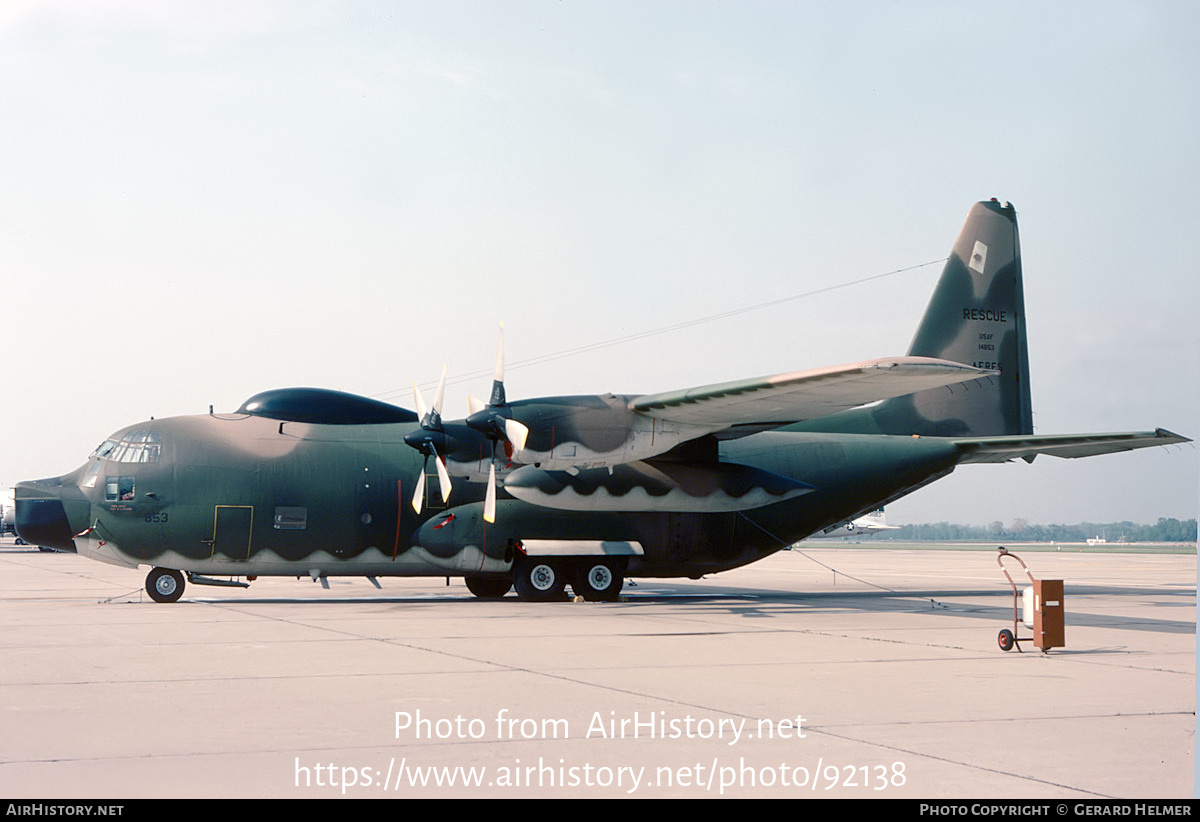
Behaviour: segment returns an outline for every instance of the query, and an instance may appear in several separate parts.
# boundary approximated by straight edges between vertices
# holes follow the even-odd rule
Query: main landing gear
[[[581,563],[577,562],[572,579],[572,587],[576,594],[588,601],[616,601],[623,586],[623,568],[617,560],[586,558]]]
[[[469,591],[476,597],[486,599],[498,599],[506,595],[513,585],[510,578],[506,576],[493,576],[475,575],[465,577],[465,583]]]
[[[563,598],[566,584],[569,582],[575,594],[589,601],[616,601],[623,586],[623,563],[617,559],[594,557],[571,558],[557,557],[548,558],[520,556],[514,564],[513,585],[521,600],[538,602],[559,600]]]
[[[145,587],[146,591],[153,600],[160,603],[174,603],[181,597],[185,587],[183,575],[176,570],[155,567],[148,574]]]

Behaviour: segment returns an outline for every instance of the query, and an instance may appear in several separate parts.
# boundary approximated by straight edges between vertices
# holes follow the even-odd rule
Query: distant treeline
[[[975,540],[1019,542],[1084,542],[1088,539],[1099,537],[1111,542],[1197,542],[1197,519],[1160,518],[1154,525],[1148,525],[1129,522],[1062,524],[1039,525],[1018,519],[1007,525],[999,521],[983,526],[960,525],[946,522],[906,525],[880,534],[883,538],[920,541],[971,541]]]

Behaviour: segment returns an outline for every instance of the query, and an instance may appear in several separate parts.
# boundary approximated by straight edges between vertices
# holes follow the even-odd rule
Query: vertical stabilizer
[[[1015,208],[992,200],[974,205],[956,241],[907,354],[940,358],[1001,372],[998,376],[920,392],[884,402],[876,406],[826,417],[805,428],[815,430],[955,437],[1032,434],[1032,421],[1021,263]]]
[[[899,399],[911,406],[919,422],[934,429],[909,432],[953,436],[975,436],[1032,434],[1032,420],[1021,262],[1015,208],[991,200],[974,205],[956,242],[908,353],[914,355],[936,357],[1001,371],[988,385],[969,385],[965,391],[941,389],[923,392]]]

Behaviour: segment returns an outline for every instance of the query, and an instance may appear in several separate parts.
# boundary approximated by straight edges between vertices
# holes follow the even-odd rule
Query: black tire
[[[998,644],[1001,649],[1006,652],[1011,651],[1015,645],[1015,638],[1013,632],[1007,629],[1004,629],[999,632],[998,639]]]
[[[493,599],[504,597],[512,587],[512,581],[506,577],[500,577],[477,575],[465,576],[465,584],[469,591],[478,598]]]
[[[155,601],[161,603],[174,603],[181,597],[185,587],[184,579],[180,571],[155,567],[147,576],[145,588],[150,597]]]
[[[572,588],[577,595],[588,601],[616,601],[623,586],[623,571],[620,564],[612,560],[597,560],[589,559],[584,561],[575,568],[572,580]]]
[[[513,584],[519,597],[524,601],[537,602],[553,601],[562,599],[566,581],[561,564],[555,561],[544,559],[536,559],[525,557],[518,562],[514,571]]]

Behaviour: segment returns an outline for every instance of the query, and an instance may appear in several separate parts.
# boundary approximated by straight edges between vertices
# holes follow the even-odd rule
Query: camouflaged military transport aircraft
[[[896,500],[968,463],[1001,462],[1043,454],[1076,458],[1188,440],[1167,431],[1089,435],[1033,435],[1021,270],[1015,210],[994,200],[973,206],[906,356],[648,395],[555,397],[507,402],[500,353],[491,400],[460,422],[441,421],[441,388],[431,410],[417,397],[419,414],[360,396],[309,388],[271,390],[250,398],[236,412],[151,420],[121,429],[104,442],[80,468],[64,476],[17,485],[17,530],[27,541],[127,567],[151,566],[145,589],[160,603],[179,599],[186,578],[195,584],[244,586],[258,576],[368,576],[463,576],[471,593],[500,598],[513,586],[524,601],[562,598],[567,584],[585,599],[613,599],[627,577],[695,577],[741,566]]]

